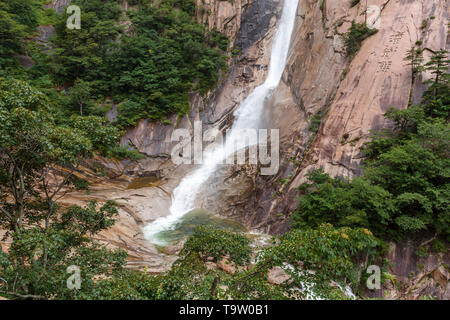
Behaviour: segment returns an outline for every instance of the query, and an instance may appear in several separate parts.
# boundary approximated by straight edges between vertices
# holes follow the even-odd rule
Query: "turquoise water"
[[[179,222],[175,223],[172,229],[162,231],[156,234],[155,233],[155,238],[167,244],[173,243],[193,234],[195,228],[200,225],[213,225],[223,229],[227,229],[230,230],[243,232],[247,230],[240,224],[232,220],[216,216],[207,211],[199,209],[195,209],[183,216]]]

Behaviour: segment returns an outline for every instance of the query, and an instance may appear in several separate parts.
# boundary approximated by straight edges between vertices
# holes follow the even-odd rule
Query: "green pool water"
[[[200,225],[213,225],[218,227],[224,229],[235,231],[245,232],[246,230],[242,225],[232,220],[224,218],[215,215],[205,210],[199,209],[195,209],[183,216],[181,220],[170,230],[166,230],[158,233],[154,236],[162,242],[169,244],[176,242],[184,238],[193,234],[195,228]]]

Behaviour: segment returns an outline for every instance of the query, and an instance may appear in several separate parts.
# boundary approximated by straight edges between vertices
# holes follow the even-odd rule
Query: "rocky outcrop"
[[[340,67],[343,79],[337,88],[336,94],[327,107],[328,113],[302,169],[303,174],[296,177],[293,186],[299,183],[306,172],[312,168],[322,167],[333,176],[339,175],[349,177],[360,174],[360,148],[367,139],[371,130],[376,130],[389,126],[383,115],[390,107],[402,109],[407,107],[412,86],[410,69],[404,60],[407,51],[419,40],[424,40],[424,47],[434,50],[445,48],[447,39],[448,3],[444,1],[393,1],[373,0],[368,2],[368,6],[376,6],[382,9],[380,17],[381,21],[378,33],[364,42],[360,51],[348,66],[348,71],[343,75],[344,68]],[[334,1],[327,1],[328,5],[327,10],[330,14],[331,22],[336,22],[342,17],[364,21],[360,13],[365,7],[361,5],[345,12],[342,5],[331,7]],[[421,28],[422,22],[434,16],[426,30]]]
[[[76,205],[84,206],[88,200],[94,200],[102,203],[108,200],[114,200],[118,205],[119,214],[114,225],[96,236],[97,240],[105,243],[109,246],[122,248],[128,252],[128,258],[127,267],[132,268],[137,268],[145,266],[150,273],[158,273],[167,271],[176,259],[175,252],[161,252],[156,247],[145,240],[141,228],[164,213],[170,205],[171,191],[178,181],[167,179],[148,178],[150,175],[132,178],[131,172],[127,175],[123,174],[123,167],[121,172],[109,167],[109,176],[102,178],[95,178],[88,168],[82,168],[77,174],[91,183],[89,194],[82,192],[72,192],[65,195],[60,201],[63,206]],[[116,172],[116,177],[110,177],[112,172]],[[144,199],[152,199],[150,205]],[[134,168],[132,164],[127,170]],[[162,162],[159,167],[165,167]],[[146,174],[139,171],[135,173]]]
[[[58,14],[62,14],[63,13],[65,8],[70,5],[71,1],[72,0],[53,0],[47,5],[45,6],[48,8],[53,8]]]
[[[277,266],[269,270],[268,273],[267,277],[267,281],[271,284],[279,285],[292,278],[291,277],[288,273],[287,275],[286,271],[282,268]]]
[[[196,0],[196,16],[198,21],[203,23],[208,26],[210,30],[215,29],[225,34],[233,42],[241,26],[241,16],[244,9],[252,0],[221,1],[219,0]]]

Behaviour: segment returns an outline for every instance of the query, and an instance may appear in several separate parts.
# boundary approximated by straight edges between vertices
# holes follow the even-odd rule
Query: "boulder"
[[[272,284],[279,285],[283,283],[291,278],[282,268],[277,266],[269,270],[268,275],[268,282]]]

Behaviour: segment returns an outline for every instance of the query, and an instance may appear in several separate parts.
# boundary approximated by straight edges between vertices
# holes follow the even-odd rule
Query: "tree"
[[[335,228],[329,224],[323,224],[313,229],[298,229],[281,236],[273,246],[261,251],[254,268],[234,277],[230,286],[232,297],[236,299],[303,299],[307,298],[342,299],[348,298],[341,291],[347,284],[355,290],[358,290],[360,263],[367,263],[378,256],[378,247],[380,243],[369,230],[361,228]],[[291,278],[276,287],[267,283],[267,271],[276,266],[282,268]]]
[[[417,106],[413,105],[404,110],[389,109],[384,116],[394,124],[392,128],[382,130],[374,133],[370,142],[366,143],[362,150],[365,154],[363,175],[350,181],[330,177],[322,171],[313,171],[308,176],[309,182],[301,185],[299,203],[292,219],[294,228],[316,227],[322,223],[327,222],[339,226],[365,226],[381,237],[397,239],[426,231],[435,233],[438,237],[450,239],[450,212],[449,197],[450,191],[449,176],[450,159],[448,151],[450,147],[450,129],[448,125],[450,94],[448,79],[448,52],[439,49],[425,65],[425,69],[431,71],[435,76],[433,80],[426,82],[432,84],[425,93],[421,104]],[[407,58],[411,63],[414,73],[423,70],[420,50],[413,48]]]
[[[35,208],[35,213],[41,210],[42,216],[39,220],[35,215],[33,221],[28,221],[27,228],[11,233],[12,243],[7,253],[0,252],[0,272],[5,282],[0,287],[0,292],[20,298],[48,299],[52,298],[63,299],[86,298],[92,295],[98,277],[111,277],[121,273],[125,263],[126,253],[121,250],[110,250],[90,238],[114,223],[114,216],[118,213],[114,203],[108,202],[99,208],[94,201],[84,208],[76,206],[71,207],[61,215],[53,215],[42,225],[42,221],[48,212],[47,208]],[[82,283],[80,290],[72,290],[66,286],[66,282],[70,275],[67,271],[68,266],[77,266],[80,270],[80,276]]]
[[[344,36],[344,42],[346,49],[346,53],[350,60],[354,57],[361,47],[362,42],[369,37],[377,33],[379,31],[376,29],[371,29],[364,23],[357,23],[354,21],[352,21],[352,24],[348,32]]]
[[[88,84],[88,83],[82,80],[79,79],[78,78],[73,87],[70,88],[69,93],[70,104],[75,107],[79,109],[80,116],[83,116],[83,108],[85,108],[90,105],[91,89]]]
[[[434,79],[424,82],[431,85],[430,87],[424,95],[424,109],[427,115],[434,117],[439,117],[449,119],[450,113],[450,82],[449,65],[450,61],[448,58],[448,51],[441,49],[433,54],[429,61],[425,65],[425,70],[429,71],[434,75]]]
[[[316,170],[308,174],[309,183],[304,183],[299,188],[302,195],[298,198],[299,203],[292,219],[292,226],[295,228],[306,228],[311,227],[315,228],[323,223],[330,223],[338,227],[346,226],[353,227],[364,227],[369,228],[379,235],[383,234],[395,211],[391,194],[382,188],[372,185],[367,181],[360,178],[356,178],[352,181],[345,181],[338,178],[333,179],[321,170]]]
[[[5,76],[4,70],[14,64],[14,60],[12,58],[12,53],[19,53],[23,51],[22,39],[25,35],[25,29],[23,25],[14,20],[10,13],[7,12],[4,4],[0,3],[0,76]]]
[[[368,263],[377,256],[380,243],[368,229],[335,228],[328,224],[323,224],[314,229],[292,231],[274,240],[273,246],[266,248],[260,248],[253,264],[249,264],[251,251],[250,242],[244,235],[210,226],[199,226],[188,240],[171,270],[165,274],[153,276],[137,273],[124,273],[112,280],[99,283],[95,293],[104,298],[120,299],[127,297],[138,299],[303,299],[312,296],[331,299],[346,299],[341,289],[349,284],[354,290],[358,288],[360,269],[360,263]],[[275,267],[282,268],[290,276],[289,280],[277,285],[267,282],[268,272]],[[236,268],[233,274],[227,273],[219,268],[214,267],[215,263],[225,257],[227,262]]]
[[[432,83],[435,85],[441,85],[448,84],[448,75],[449,65],[450,61],[448,57],[449,53],[447,50],[441,49],[440,51],[434,52],[429,61],[425,64],[425,70],[430,71],[434,76],[434,80]]]
[[[114,203],[108,202],[101,206],[91,203],[85,208],[75,206],[63,211],[57,200],[71,189],[86,187],[82,180],[75,175],[80,159],[89,157],[97,150],[106,150],[117,142],[118,134],[116,128],[99,125],[99,117],[91,117],[73,120],[72,127],[57,123],[50,112],[46,96],[22,81],[0,79],[0,226],[7,230],[5,237],[11,237],[12,243],[7,253],[0,253],[0,272],[6,283],[0,290],[18,297],[27,298],[73,297],[91,291],[94,284],[93,276],[107,276],[120,271],[125,261],[125,254],[120,251],[112,251],[88,238],[111,226],[117,213]],[[76,265],[82,268],[82,275],[86,291],[76,292],[68,290],[64,284],[67,277],[66,268],[71,265]]]
[[[408,61],[408,65],[412,66],[411,67],[412,79],[412,84],[414,84],[416,78],[419,73],[424,70],[423,63],[424,59],[423,58],[423,49],[419,47],[412,47],[407,53],[407,54],[404,60]]]

